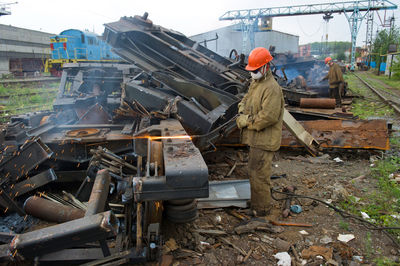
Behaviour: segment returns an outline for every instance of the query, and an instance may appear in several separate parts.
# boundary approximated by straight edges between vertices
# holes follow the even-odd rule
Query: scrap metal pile
[[[131,263],[157,259],[162,243],[160,223],[162,215],[174,222],[188,222],[197,218],[196,198],[207,198],[209,194],[208,169],[201,152],[215,149],[216,143],[225,143],[235,140],[237,105],[247,88],[250,76],[244,69],[244,59],[233,62],[216,54],[181,34],[153,24],[146,15],[126,18],[105,25],[104,39],[113,46],[115,52],[131,64],[69,64],[65,66],[53,112],[33,113],[15,117],[0,133],[1,154],[0,161],[0,205],[6,215],[14,211],[24,220],[32,216],[51,223],[37,229],[29,228],[16,233],[9,228],[1,236],[0,257],[4,260],[20,260],[73,263],[87,262],[91,265]],[[323,142],[334,147],[351,147],[387,149],[387,143],[381,144],[378,140],[388,140],[386,123],[380,123],[380,136],[369,128],[356,132],[361,126],[355,122],[338,120],[345,128],[342,133],[331,134],[332,138]],[[315,139],[324,140],[331,128],[314,129],[313,136],[304,137],[306,130],[285,111],[285,126],[297,137],[286,145],[299,145],[298,140],[315,153],[320,147]],[[353,129],[352,138],[347,135]]]

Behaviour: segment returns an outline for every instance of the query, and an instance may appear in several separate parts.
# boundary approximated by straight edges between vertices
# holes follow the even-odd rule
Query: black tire
[[[189,204],[195,200],[193,199],[179,199],[175,200],[170,200],[165,203],[168,205],[184,205]]]
[[[174,212],[172,213],[167,211],[166,214],[167,219],[175,223],[185,223],[193,221],[197,219],[198,218],[198,214],[197,209],[193,209],[195,210],[190,210],[183,212]]]
[[[197,202],[193,201],[191,203],[183,205],[166,205],[166,210],[170,212],[182,212],[190,210],[197,209]]]
[[[165,215],[167,219],[175,223],[184,223],[194,221],[198,216],[197,207],[197,203],[198,202],[193,199],[186,199],[182,200],[177,200],[169,201],[164,204]]]

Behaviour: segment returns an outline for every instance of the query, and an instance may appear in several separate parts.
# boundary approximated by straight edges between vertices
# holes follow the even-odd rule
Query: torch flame
[[[192,138],[191,136],[187,135],[179,135],[175,136],[136,136],[132,138],[137,139],[148,139],[152,140],[169,139],[187,139],[191,140]]]
[[[148,137],[152,140],[165,139],[187,139],[191,140],[191,136],[187,135],[178,135],[176,136],[152,136]]]

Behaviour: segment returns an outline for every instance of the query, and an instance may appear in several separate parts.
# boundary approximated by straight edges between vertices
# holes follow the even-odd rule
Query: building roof
[[[47,35],[56,35],[52,33],[42,32],[44,31],[33,30],[25,28],[18,27],[10,25],[0,24],[0,30],[3,29],[7,30],[11,30],[16,29],[23,30],[31,32],[36,33]]]
[[[228,28],[240,27],[240,24],[233,24],[228,26],[222,27],[209,31],[197,34],[190,37],[189,38],[203,35],[209,33],[211,33]],[[261,32],[275,32],[291,36],[298,37],[300,36],[292,34],[291,34],[279,31],[273,30],[269,30],[267,31],[258,31]],[[240,32],[239,30],[238,32]]]

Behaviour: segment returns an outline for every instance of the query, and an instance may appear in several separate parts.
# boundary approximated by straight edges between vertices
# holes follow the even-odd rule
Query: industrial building
[[[50,36],[55,36],[53,34],[32,30],[25,29],[7,25],[0,25],[0,74],[13,73],[17,75],[29,75],[34,73],[37,71],[43,71],[44,64],[45,60],[49,58],[51,53],[49,44]]]
[[[236,49],[240,53],[242,53],[243,43],[243,34],[238,25],[232,25],[196,35],[190,37],[191,39],[200,43],[209,49],[223,56],[228,57],[232,49]],[[275,52],[280,53],[290,52],[293,53],[297,53],[299,44],[299,36],[294,35],[272,30],[268,30],[264,31],[258,31],[254,32],[255,36],[255,47],[259,46],[268,48],[271,46],[275,46]]]

